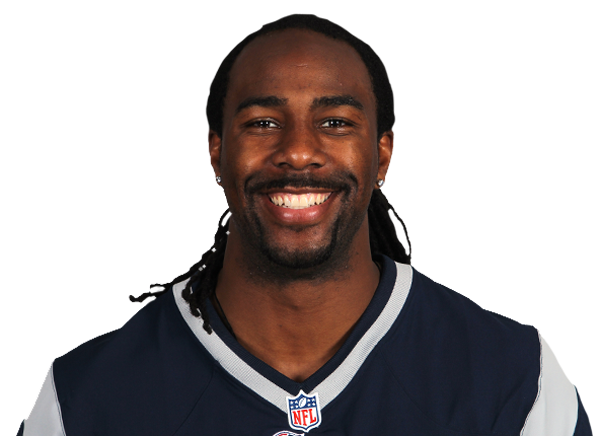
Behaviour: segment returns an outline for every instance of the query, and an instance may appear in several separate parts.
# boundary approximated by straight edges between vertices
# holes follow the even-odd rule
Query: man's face
[[[357,52],[347,44],[311,31],[293,29],[258,37],[242,51],[231,70],[228,91],[225,99],[222,137],[211,131],[210,146],[212,163],[216,173],[222,177],[222,183],[232,215],[233,231],[238,231],[247,249],[256,256],[266,256],[270,262],[293,269],[311,268],[325,263],[334,256],[346,256],[354,237],[362,226],[367,233],[366,212],[376,180],[385,176],[391,153],[392,143],[391,131],[377,141],[376,103],[367,69]]]

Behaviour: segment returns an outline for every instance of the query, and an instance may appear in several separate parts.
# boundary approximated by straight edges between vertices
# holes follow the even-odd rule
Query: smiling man
[[[334,355],[371,300],[379,280],[379,271],[371,258],[368,221],[365,217],[376,180],[384,180],[392,150],[392,133],[387,131],[378,137],[375,100],[368,71],[357,52],[345,42],[301,29],[291,29],[278,35],[257,38],[240,53],[231,70],[227,94],[223,104],[223,131],[211,131],[209,142],[213,167],[223,186],[232,216],[224,263],[215,293],[239,343],[254,355],[291,379],[301,382],[314,373]]]
[[[232,217],[219,225],[214,246],[186,273],[169,284],[123,328],[89,342],[55,361],[32,414],[19,431],[26,435],[253,435],[264,436],[304,434],[359,435],[592,435],[587,417],[574,386],[569,383],[548,347],[536,330],[485,310],[413,270],[388,215],[391,207],[381,192],[393,150],[393,96],[383,65],[371,48],[336,25],[313,16],[296,15],[272,23],[246,38],[226,57],[213,82],[207,110],[210,125],[209,148],[216,179],[224,190]]]

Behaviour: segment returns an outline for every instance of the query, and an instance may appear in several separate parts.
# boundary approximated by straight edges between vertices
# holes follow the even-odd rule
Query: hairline
[[[374,78],[368,66],[360,52],[349,42],[341,38],[337,38],[333,36],[308,27],[292,27],[271,30],[256,36],[243,47],[236,55],[226,75],[225,88],[225,92],[223,96],[221,112],[222,112],[221,127],[221,131],[216,133],[218,137],[222,139],[224,126],[223,119],[225,114],[224,109],[226,99],[229,93],[231,74],[240,56],[252,43],[258,39],[287,31],[297,31],[314,33],[330,39],[336,41],[343,43],[352,49],[364,67],[368,76],[370,85],[370,91],[374,99],[375,107],[375,117],[377,137],[378,142],[385,132],[379,132],[379,101],[375,92]]]

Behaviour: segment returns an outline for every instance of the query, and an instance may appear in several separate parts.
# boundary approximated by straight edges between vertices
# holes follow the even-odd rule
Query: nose
[[[319,139],[318,132],[309,126],[297,126],[286,126],[285,130],[277,147],[276,151],[273,155],[273,164],[278,167],[299,170],[304,170],[310,167],[320,168],[326,164],[326,154]]]

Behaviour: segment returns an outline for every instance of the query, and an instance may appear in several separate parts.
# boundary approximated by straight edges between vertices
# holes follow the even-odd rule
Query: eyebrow
[[[315,98],[311,105],[311,110],[325,107],[350,106],[362,110],[364,107],[361,102],[350,95],[333,95]],[[272,95],[270,96],[252,96],[247,98],[240,103],[236,109],[236,114],[249,107],[255,106],[266,107],[277,107],[284,106],[288,103],[288,98],[282,98]]]
[[[235,113],[237,114],[244,109],[252,106],[269,107],[276,107],[283,106],[287,104],[287,99],[274,96],[254,96],[247,98],[240,103],[236,109]]]
[[[332,106],[351,106],[363,111],[363,106],[360,102],[350,95],[335,95],[333,96],[326,96],[314,99],[311,108],[313,110],[319,108],[327,107]]]

